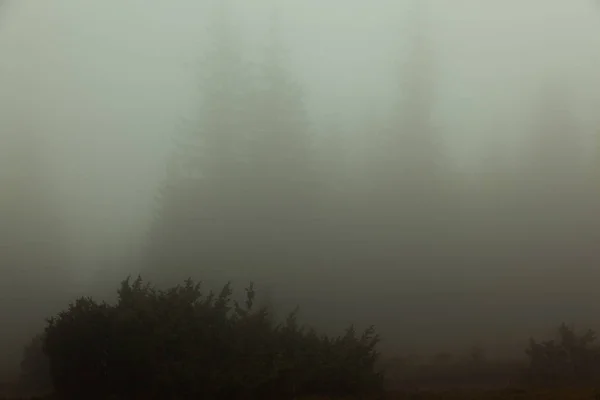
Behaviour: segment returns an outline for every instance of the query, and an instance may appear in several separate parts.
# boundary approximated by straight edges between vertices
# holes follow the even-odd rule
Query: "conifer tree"
[[[372,135],[372,139],[377,145],[373,148],[370,164],[370,177],[367,191],[372,194],[366,207],[368,220],[372,221],[371,242],[377,247],[371,250],[372,254],[380,254],[382,258],[371,262],[390,268],[393,264],[426,272],[424,266],[439,262],[435,257],[443,258],[446,232],[449,225],[443,218],[451,214],[445,192],[449,167],[441,133],[434,125],[433,114],[436,105],[435,90],[436,61],[433,45],[426,22],[428,16],[426,1],[414,1],[413,32],[409,42],[408,60],[400,71],[398,95],[392,114]],[[402,247],[402,252],[396,251]]]
[[[142,271],[161,284],[183,279],[190,276],[215,276],[226,270],[236,254],[233,250],[238,240],[237,225],[241,208],[240,191],[243,187],[244,155],[248,137],[248,118],[246,113],[248,102],[248,78],[241,54],[241,45],[231,19],[230,1],[216,1],[210,32],[211,44],[202,64],[202,84],[200,88],[202,102],[196,129],[178,139],[176,149],[168,164],[168,170],[159,194],[157,212],[154,223],[150,230],[143,260]]]
[[[256,257],[255,262],[269,268],[268,275],[276,273],[272,268],[275,264],[278,269],[307,268],[297,264],[312,251],[300,243],[309,246],[309,239],[316,240],[317,229],[315,216],[319,189],[316,174],[312,138],[304,105],[302,89],[289,70],[287,50],[283,40],[280,25],[282,16],[276,7],[271,16],[267,45],[259,71],[256,96],[251,103],[251,128],[248,152],[249,167],[247,171],[245,203],[249,206],[246,215],[250,220],[240,228],[249,228],[245,242],[249,244],[250,250]]]

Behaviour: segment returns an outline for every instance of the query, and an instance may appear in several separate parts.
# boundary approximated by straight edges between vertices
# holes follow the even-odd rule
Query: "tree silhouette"
[[[371,135],[373,143],[368,167],[370,171],[365,190],[370,194],[366,199],[364,214],[365,224],[372,226],[366,236],[373,247],[369,250],[377,258],[369,262],[384,268],[393,268],[400,265],[425,272],[423,268],[438,263],[449,246],[446,230],[450,224],[442,219],[453,213],[448,209],[451,204],[446,193],[449,168],[441,132],[433,125],[433,113],[435,106],[435,71],[436,63],[433,45],[426,21],[428,16],[426,2],[414,2],[413,35],[409,39],[410,48],[407,61],[400,72],[397,99],[391,114]]]
[[[248,153],[249,163],[246,178],[247,185],[243,201],[248,207],[244,221],[239,228],[247,233],[244,242],[248,244],[251,252],[257,257],[256,262],[269,267],[268,274],[274,276],[273,265],[289,270],[292,264],[298,263],[310,250],[303,246],[317,230],[314,224],[317,189],[317,184],[313,146],[303,102],[302,88],[293,78],[286,65],[288,59],[280,28],[281,13],[275,8],[271,17],[268,41],[263,61],[260,66],[256,96],[250,105],[251,114],[251,134]],[[299,265],[295,268],[307,268]]]
[[[240,212],[240,191],[243,187],[244,155],[248,137],[248,119],[246,111],[248,103],[247,79],[239,42],[230,17],[230,6],[228,1],[220,1],[215,4],[215,12],[211,21],[211,45],[205,57],[201,93],[203,98],[197,130],[181,138],[169,166],[165,180],[159,194],[157,215],[148,237],[142,269],[160,283],[170,282],[190,276],[194,276],[210,267],[221,268],[221,271],[211,270],[209,276],[225,271],[222,266],[235,263],[230,246],[236,244],[238,236],[236,230]],[[178,266],[173,270],[174,263]]]

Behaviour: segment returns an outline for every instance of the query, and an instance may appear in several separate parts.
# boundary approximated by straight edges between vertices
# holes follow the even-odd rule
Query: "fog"
[[[213,288],[230,280],[239,288],[252,281],[278,315],[299,304],[304,321],[327,330],[338,330],[350,323],[378,326],[386,351],[422,353],[457,351],[476,344],[498,353],[521,352],[528,338],[563,321],[597,328],[599,311],[597,287],[600,234],[600,117],[600,10],[593,1],[355,0],[169,1],[6,1],[0,7],[0,270],[1,318],[7,322],[0,350],[15,359],[25,338],[77,294],[104,296],[129,274],[139,274],[159,285],[172,285],[190,276]]]

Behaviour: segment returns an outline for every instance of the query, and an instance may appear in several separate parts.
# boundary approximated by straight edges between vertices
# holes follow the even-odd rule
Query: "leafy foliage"
[[[255,291],[252,284],[246,290],[246,300],[243,305],[231,300],[232,292],[229,283],[218,293],[203,294],[200,285],[191,280],[167,290],[159,290],[138,278],[132,282],[129,278],[121,283],[116,304],[97,303],[90,298],[80,298],[67,309],[49,320],[43,336],[43,348],[49,359],[50,375],[57,393],[66,398],[90,398],[90,388],[96,398],[115,396],[122,398],[192,398],[215,399],[289,398],[307,394],[347,395],[381,391],[384,377],[375,369],[378,354],[375,348],[379,340],[372,326],[359,336],[352,326],[340,337],[328,337],[299,325],[297,308],[281,323],[275,324],[266,307],[254,308]]]

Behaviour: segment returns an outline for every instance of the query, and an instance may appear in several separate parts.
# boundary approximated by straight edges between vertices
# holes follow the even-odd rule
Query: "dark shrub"
[[[50,374],[55,390],[68,398],[103,397],[111,392],[111,382],[109,375],[108,355],[110,351],[114,317],[114,309],[105,303],[97,304],[90,298],[80,298],[74,303],[69,305],[68,309],[49,319],[48,325],[45,330],[44,350],[50,361]]]
[[[199,285],[190,280],[169,290],[158,290],[138,278],[132,282],[128,279],[122,282],[115,305],[99,304],[88,298],[79,299],[56,317],[50,319],[44,335],[44,349],[49,359],[50,375],[57,393],[67,398],[81,398],[117,396],[121,398],[234,399],[272,398],[283,399],[306,394],[352,395],[382,390],[383,379],[374,367],[378,356],[375,348],[379,340],[372,327],[359,336],[351,326],[343,336],[331,338],[300,326],[297,321],[297,310],[291,313],[282,324],[275,324],[266,307],[254,309],[255,290],[251,284],[246,290],[246,303],[241,305],[231,300],[232,291],[228,283],[218,295],[211,292],[204,296]]]
[[[538,343],[534,339],[530,339],[529,347],[525,350],[530,360],[530,377],[535,380],[544,382],[587,381],[597,379],[600,375],[600,349],[595,345],[596,334],[591,330],[578,334],[564,323],[558,329],[558,339]]]

